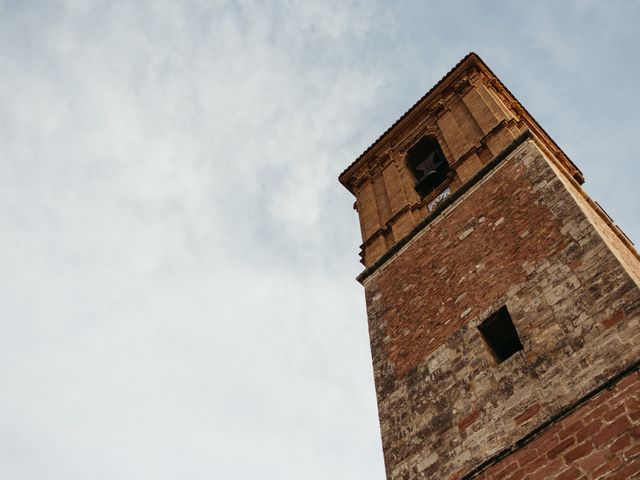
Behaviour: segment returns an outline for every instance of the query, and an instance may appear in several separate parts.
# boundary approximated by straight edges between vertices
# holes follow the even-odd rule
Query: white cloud
[[[367,478],[382,471],[361,292],[353,283],[353,269],[343,269],[342,281],[328,281],[326,268],[315,272],[304,265],[327,252],[295,252],[286,249],[318,248],[331,226],[317,223],[328,192],[337,189],[332,169],[345,146],[344,131],[372,105],[381,80],[367,63],[353,66],[342,42],[365,34],[366,20],[353,32],[345,22],[357,6],[329,5],[294,11],[294,5],[263,6],[263,12],[244,4],[184,5],[169,2],[74,4],[9,7],[2,31],[4,71],[0,92],[0,114],[6,127],[2,133],[3,263],[3,384],[12,386],[1,402],[3,476],[14,478],[176,478],[285,478],[323,478],[331,470],[336,478]],[[346,378],[334,355],[347,359],[362,379]],[[327,440],[340,436],[348,457],[337,454]],[[354,468],[353,454],[368,466]],[[323,49],[336,49],[323,59]],[[353,292],[346,301],[342,289]]]
[[[384,478],[362,291],[353,279],[357,272],[358,226],[350,195],[337,184],[337,174],[468,50],[477,49],[497,60],[496,71],[514,81],[516,92],[532,92],[528,108],[559,120],[551,127],[576,154],[582,133],[600,122],[553,93],[559,82],[582,76],[570,58],[585,58],[593,45],[574,42],[555,52],[556,78],[527,77],[520,69],[528,52],[536,62],[531,72],[549,67],[536,55],[569,38],[557,25],[532,47],[532,38],[545,32],[517,16],[508,21],[475,15],[473,7],[409,4],[400,8],[357,2],[97,2],[69,0],[62,2],[0,2],[0,230],[0,326],[0,381],[7,387],[0,402],[0,474],[4,478],[284,478],[327,479]],[[613,155],[631,152],[634,109],[617,104],[617,115],[629,125],[617,135]],[[631,174],[620,180],[628,219],[633,217],[638,201]],[[588,81],[575,96],[596,95]],[[620,39],[610,32],[601,38],[614,44]],[[584,126],[563,128],[564,119]]]

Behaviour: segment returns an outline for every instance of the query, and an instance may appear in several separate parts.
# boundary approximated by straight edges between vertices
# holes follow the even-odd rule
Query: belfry
[[[630,241],[606,213],[582,190],[583,174],[477,55],[471,52],[341,173],[339,180],[354,196],[362,234],[361,259],[365,269],[357,278],[364,285],[385,464],[388,480],[441,479],[553,479],[640,478],[640,258]]]

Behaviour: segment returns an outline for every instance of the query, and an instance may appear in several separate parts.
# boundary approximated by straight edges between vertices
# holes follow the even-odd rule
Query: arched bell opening
[[[421,197],[424,197],[445,181],[449,170],[449,166],[436,139],[432,137],[425,136],[419,142],[409,149],[407,159],[408,166],[416,180],[415,190],[419,193]]]

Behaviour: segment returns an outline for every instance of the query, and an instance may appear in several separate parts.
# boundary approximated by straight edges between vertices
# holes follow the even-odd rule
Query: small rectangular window
[[[415,190],[423,197],[430,193],[446,180],[449,172],[449,166],[439,145],[437,140],[433,137],[429,136],[424,136],[419,142],[408,150],[407,155],[407,163],[416,180]]]
[[[507,308],[503,306],[491,315],[477,327],[490,349],[497,362],[501,363],[517,352],[523,350],[522,344]]]

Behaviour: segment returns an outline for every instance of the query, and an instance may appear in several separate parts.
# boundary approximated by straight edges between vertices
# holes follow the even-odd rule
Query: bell
[[[439,176],[438,172],[435,170],[431,170],[425,175],[424,175],[420,182],[430,183],[438,178]]]

